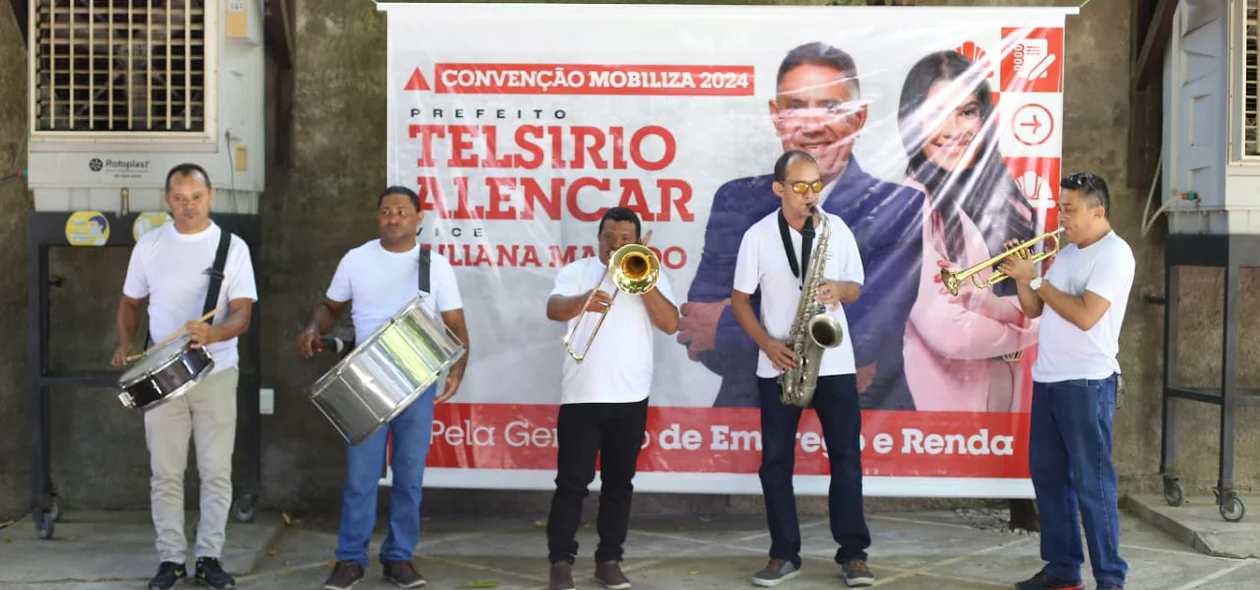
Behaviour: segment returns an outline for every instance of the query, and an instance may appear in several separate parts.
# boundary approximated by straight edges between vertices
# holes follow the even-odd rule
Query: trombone
[[[987,280],[982,282],[976,274],[981,270],[992,266],[1004,259],[1013,255],[1023,259],[1029,259],[1029,251],[1032,245],[1046,239],[1054,239],[1053,248],[1031,257],[1030,261],[1035,264],[1057,254],[1060,246],[1059,234],[1063,231],[1063,227],[1054,231],[1045,233],[1016,246],[990,259],[961,271],[952,271],[944,268],[940,272],[942,282],[951,295],[956,295],[963,282],[970,277],[973,283],[977,288],[984,289],[1008,278],[1006,274],[999,271],[992,274]]]
[[[623,291],[633,295],[640,295],[653,289],[659,280],[661,269],[660,261],[646,245],[631,243],[618,248],[610,257],[608,265],[583,305],[579,317],[564,339],[566,351],[579,364],[583,361],[605,317],[619,293]],[[588,312],[587,308],[605,277],[610,275],[617,288],[612,295],[612,301],[604,311],[598,312],[599,318],[581,353],[577,353],[571,346],[571,341]]]

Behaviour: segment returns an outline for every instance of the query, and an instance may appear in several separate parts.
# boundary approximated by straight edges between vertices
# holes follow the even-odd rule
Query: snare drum
[[[311,386],[309,394],[312,401],[351,445],[356,445],[374,434],[382,426],[404,411],[465,353],[466,349],[444,325],[429,317],[421,307],[421,297],[417,296]]]
[[[124,407],[148,411],[166,402],[181,396],[208,376],[214,367],[214,360],[205,347],[193,348],[190,334],[186,333],[145,354],[139,361],[124,372],[119,381],[120,393],[119,398]]]

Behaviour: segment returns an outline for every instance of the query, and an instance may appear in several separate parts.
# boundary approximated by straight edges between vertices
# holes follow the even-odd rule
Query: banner
[[[861,401],[864,492],[873,496],[1029,498],[1027,430],[1038,322],[1023,317],[1010,280],[982,288],[965,278],[954,296],[942,286],[941,269],[964,270],[1002,252],[1010,239],[1024,243],[1055,227],[1062,135],[1065,18],[1076,8],[915,8],[380,3],[388,18],[388,182],[417,190],[424,215],[419,241],[454,264],[469,326],[472,356],[458,397],[437,407],[425,484],[440,487],[553,489],[565,324],[548,320],[545,306],[561,267],[598,253],[598,225],[607,208],[624,205],[638,214],[682,310],[678,334],[655,333],[649,419],[635,483],[639,491],[759,494],[758,348],[735,321],[729,302],[738,247],[747,227],[780,209],[772,187],[774,161],[788,149],[803,149],[815,157],[823,178],[822,209],[840,216],[855,236],[866,276],[859,301],[845,306]],[[796,493],[826,495],[829,455],[813,410],[802,416],[797,445]],[[592,346],[618,346],[616,339],[602,333]],[[983,283],[994,271],[986,267],[974,276]]]

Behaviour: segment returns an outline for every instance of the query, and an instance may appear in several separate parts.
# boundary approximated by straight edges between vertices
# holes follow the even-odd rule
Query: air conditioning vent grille
[[[202,133],[206,127],[206,0],[37,0],[31,42],[31,53],[35,69],[35,114],[37,131]]]
[[[1260,155],[1260,133],[1258,133],[1257,108],[1257,70],[1258,66],[1257,53],[1257,0],[1247,0],[1245,19],[1245,53],[1243,82],[1244,86],[1243,103],[1243,120],[1245,155],[1254,156]]]

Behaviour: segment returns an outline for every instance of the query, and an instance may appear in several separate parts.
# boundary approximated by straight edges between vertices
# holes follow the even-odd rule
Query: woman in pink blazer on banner
[[[1019,361],[1023,350],[1037,343],[1037,320],[1028,320],[1021,312],[1012,281],[1007,280],[987,289],[977,289],[968,278],[953,297],[941,284],[940,269],[962,270],[1003,252],[1006,240],[1026,241],[1037,235],[1032,207],[1014,181],[997,147],[997,121],[986,71],[955,51],[942,51],[925,56],[909,71],[900,97],[899,124],[909,159],[907,184],[927,194],[923,228],[924,256],[919,278],[919,293],[906,326],[904,354],[907,380],[917,411],[1020,412],[1019,388],[1024,379]],[[985,269],[976,274],[983,282],[994,269]]]

